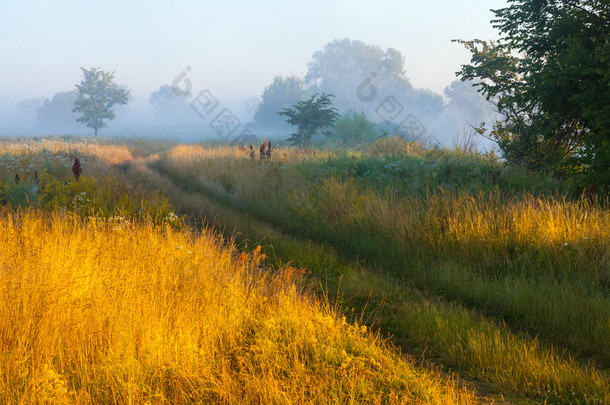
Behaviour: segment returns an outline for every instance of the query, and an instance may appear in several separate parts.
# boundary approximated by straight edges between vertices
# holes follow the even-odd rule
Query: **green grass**
[[[403,356],[355,319],[346,320],[338,304],[330,303],[324,293],[317,298],[301,287],[300,270],[280,262],[296,259],[321,275],[337,264],[336,275],[350,272],[351,264],[323,246],[286,235],[238,211],[226,209],[198,193],[186,192],[141,164],[125,162],[125,150],[115,150],[115,145],[93,145],[86,160],[89,173],[76,181],[67,175],[45,173],[40,179],[41,197],[33,208],[0,207],[0,270],[0,297],[0,402],[13,403],[377,403],[474,404],[480,401],[448,374],[420,367],[412,358]],[[258,245],[240,236],[240,246],[253,252],[241,252],[207,227],[184,228],[174,215],[164,215],[169,206],[158,190],[165,189],[189,216],[186,220],[190,225],[201,225],[200,216],[228,218],[251,235],[270,235],[276,248],[276,268],[268,267]],[[33,158],[37,151],[24,151],[22,162]],[[101,173],[90,171],[97,159]],[[104,166],[97,158],[113,163],[114,167]]]
[[[4,196],[22,196],[10,179],[17,168],[26,180],[37,169],[41,179],[35,201],[25,201],[15,205],[37,205],[44,209],[70,211],[84,217],[129,218],[165,226],[173,205],[192,228],[201,228],[203,218],[235,240],[243,251],[262,245],[270,264],[279,269],[286,264],[305,268],[311,291],[345,313],[352,322],[371,325],[399,345],[407,359],[452,378],[450,384],[465,385],[475,390],[483,401],[522,403],[610,403],[610,384],[608,379],[610,328],[610,215],[607,202],[576,199],[571,183],[504,167],[493,155],[472,155],[444,150],[427,151],[416,145],[388,138],[365,149],[348,152],[277,150],[269,162],[249,161],[240,151],[226,147],[185,146],[144,141],[93,143],[51,140],[36,143],[0,144],[0,180]],[[83,158],[85,172],[79,183],[72,180],[69,163],[74,152]]]
[[[149,165],[167,178],[158,176],[173,201],[192,201],[181,205],[187,213],[213,218],[226,229],[239,231],[245,238],[268,241],[278,258],[304,264],[333,290],[342,279],[342,291],[357,310],[383,302],[387,303],[376,319],[381,330],[392,333],[414,353],[423,351],[470,379],[492,384],[497,392],[509,392],[559,403],[608,401],[608,381],[606,376],[609,308],[607,290],[607,209],[581,201],[566,201],[553,197],[552,179],[526,195],[510,184],[523,183],[524,173],[501,174],[490,184],[483,169],[473,175],[471,189],[455,185],[453,190],[434,189],[431,184],[419,190],[409,190],[411,180],[400,181],[406,173],[398,173],[383,187],[359,175],[375,156],[360,156],[282,159],[263,164],[216,153],[205,157],[183,151]],[[493,168],[501,173],[506,171],[496,162],[474,157],[468,165]],[[401,160],[416,162],[422,157],[406,155]],[[366,264],[352,265],[356,258],[365,259]],[[603,369],[581,365],[590,361]],[[311,246],[324,246],[324,255]]]

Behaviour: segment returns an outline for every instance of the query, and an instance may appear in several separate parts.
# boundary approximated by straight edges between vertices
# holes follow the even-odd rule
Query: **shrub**
[[[375,138],[374,124],[370,122],[364,113],[358,113],[352,110],[343,115],[341,118],[336,121],[332,135],[345,145],[351,145],[374,142]]]
[[[423,154],[425,149],[422,145],[416,142],[409,141],[397,136],[384,136],[376,140],[368,149],[368,153],[373,156],[391,156],[414,155],[418,156]]]
[[[17,181],[14,179],[10,179],[1,187],[0,200],[7,204],[14,206],[29,206],[38,204],[39,198],[38,185],[33,183],[28,179]]]

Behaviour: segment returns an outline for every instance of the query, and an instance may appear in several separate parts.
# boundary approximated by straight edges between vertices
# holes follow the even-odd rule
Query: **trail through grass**
[[[44,403],[158,403],[367,403],[472,404],[480,402],[470,392],[442,373],[420,368],[413,361],[403,357],[363,325],[347,318],[325,299],[318,300],[299,283],[301,270],[287,265],[269,268],[259,247],[243,252],[208,229],[190,231],[172,212],[166,215],[164,210],[171,208],[156,190],[143,190],[109,167],[115,178],[110,182],[91,174],[76,184],[66,176],[42,178],[38,187],[50,198],[27,202],[36,208],[0,207],[0,401],[9,404]],[[81,182],[87,189],[87,199],[80,193]]]
[[[181,203],[185,212],[202,215],[231,231],[236,230],[245,238],[268,243],[279,261],[293,260],[293,264],[304,265],[333,292],[341,284],[341,291],[348,299],[348,304],[360,312],[366,308],[377,308],[383,303],[382,309],[375,319],[380,329],[394,334],[396,341],[409,351],[443,363],[468,379],[491,384],[491,388],[486,388],[500,397],[499,393],[508,393],[516,401],[524,401],[529,397],[540,399],[546,398],[552,402],[588,401],[592,403],[608,401],[608,380],[596,371],[582,367],[576,362],[562,358],[554,349],[524,335],[516,334],[498,322],[486,320],[473,311],[420,292],[409,283],[384,272],[353,263],[350,259],[343,258],[333,250],[287,234],[278,228],[275,221],[261,222],[262,216],[252,217],[238,200],[231,206],[225,199],[214,201],[215,194],[187,187],[188,191],[182,190],[180,181],[176,184],[140,164],[140,175],[166,189],[173,200]]]

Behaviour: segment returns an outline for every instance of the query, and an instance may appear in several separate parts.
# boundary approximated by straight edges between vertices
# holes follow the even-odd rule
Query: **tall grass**
[[[556,181],[504,169],[493,157],[424,149],[389,138],[362,150],[349,153],[290,149],[274,151],[271,161],[253,161],[238,148],[177,145],[165,155],[162,145],[117,145],[53,140],[54,149],[44,142],[0,143],[0,180],[5,191],[17,166],[26,179],[41,167],[39,207],[48,211],[0,209],[0,313],[10,315],[0,319],[0,397],[8,403],[134,403],[235,402],[398,403],[469,403],[477,401],[459,386],[465,382],[499,398],[501,392],[518,402],[607,403],[610,399],[607,374],[609,330],[610,217],[606,204],[564,198],[555,190]],[[301,271],[281,264],[287,262],[305,266],[334,292],[339,286],[359,313],[374,310],[376,325],[424,363],[435,362],[460,375],[457,380],[442,378],[403,359],[357,322],[348,322],[329,304],[302,293],[296,281]],[[200,237],[175,225],[172,209],[161,189],[195,226],[203,216],[251,246],[253,240],[272,245],[265,252],[275,254],[279,270],[266,269],[260,248],[242,255],[205,229]],[[85,171],[79,182],[71,180],[70,159],[76,149],[82,153]],[[161,154],[133,160],[147,152]],[[22,194],[2,191],[0,197]]]
[[[295,236],[311,238],[353,256],[364,258],[375,267],[383,268],[379,275],[390,283],[411,284],[461,304],[492,319],[491,324],[506,322],[513,330],[522,331],[515,335],[508,329],[483,322],[469,333],[463,322],[452,322],[450,338],[433,338],[434,329],[421,322],[414,329],[427,332],[418,336],[408,329],[418,323],[414,312],[402,308],[408,300],[398,299],[396,309],[403,317],[386,314],[391,320],[385,323],[395,332],[401,330],[402,337],[427,344],[458,367],[465,366],[480,378],[534,393],[544,391],[547,384],[557,393],[556,401],[571,401],[569,393],[578,365],[570,356],[575,356],[606,368],[610,359],[610,298],[608,294],[610,259],[610,213],[604,204],[593,204],[583,200],[567,200],[547,192],[538,195],[514,191],[516,173],[503,175],[504,169],[483,159],[478,171],[483,184],[465,191],[425,187],[415,193],[405,192],[407,185],[382,189],[361,180],[371,158],[365,154],[353,154],[347,171],[341,170],[328,155],[290,160],[281,155],[274,161],[263,164],[233,157],[230,150],[216,151],[212,158],[198,152],[189,156],[189,147],[182,147],[151,166],[172,179],[185,190],[201,193],[221,204],[251,215]],[[577,383],[582,400],[595,390],[600,401],[608,400],[608,379],[589,369],[590,381]],[[452,181],[444,166],[434,163],[418,150],[403,159],[420,159],[431,179],[442,177],[442,184]],[[359,285],[354,277],[350,291],[383,296],[370,282],[371,273]],[[472,351],[463,346],[465,335],[477,347],[489,347],[489,351]],[[485,169],[487,164],[497,171],[496,184]],[[519,372],[500,377],[509,365],[514,365]],[[468,319],[476,315],[463,316],[459,307],[453,317]],[[567,349],[567,361],[557,354]],[[435,319],[429,311],[425,319]]]
[[[121,217],[162,223],[174,210],[159,190],[144,190],[115,168],[133,160],[131,152],[133,146],[74,140],[69,141],[53,138],[45,138],[41,140],[26,139],[18,142],[13,140],[0,140],[0,204],[7,204],[14,207],[23,206],[35,206],[50,210],[65,210],[85,216],[102,217]],[[71,171],[75,156],[79,156],[84,174],[77,181]],[[20,176],[21,180],[16,182],[16,175]]]
[[[108,165],[112,165],[124,163],[133,159],[130,148],[127,144],[117,144],[109,142],[101,142],[97,140],[87,140],[86,138],[70,140],[52,137],[38,140],[27,138],[17,141],[11,138],[0,140],[0,154],[23,156],[27,155],[31,156],[42,155],[46,157],[68,155],[66,156],[83,155],[94,157]]]
[[[289,266],[273,272],[265,268],[258,250],[250,255],[240,254],[206,231],[199,235],[166,227],[90,219],[86,221],[75,215],[26,210],[16,211],[1,209],[0,216],[0,397],[3,403],[325,403],[476,403],[471,394],[407,363],[362,326],[348,323],[325,303],[304,297],[296,283],[299,272]]]

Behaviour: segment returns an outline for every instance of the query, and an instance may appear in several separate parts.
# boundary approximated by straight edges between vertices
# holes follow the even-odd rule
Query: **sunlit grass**
[[[248,150],[225,146],[178,145],[148,144],[116,144],[73,140],[3,141],[0,145],[0,204],[41,207],[44,211],[2,209],[0,239],[0,312],[11,315],[0,322],[0,397],[11,403],[50,402],[141,403],[209,402],[320,403],[378,402],[471,403],[473,396],[455,387],[466,385],[501,399],[500,392],[515,400],[557,403],[604,403],[610,401],[607,372],[610,311],[608,288],[610,281],[610,217],[606,202],[562,198],[546,182],[531,193],[523,192],[523,174],[507,173],[489,156],[454,155],[387,138],[367,149],[343,152],[277,148],[269,161],[250,160]],[[358,312],[373,314],[374,325],[419,359],[418,364],[440,363],[456,380],[420,368],[386,347],[377,335],[352,322],[329,304],[338,289]],[[186,223],[201,228],[201,217],[239,239],[243,248],[262,243],[280,271],[264,267],[261,250],[242,255],[207,231],[198,237],[185,229],[165,196],[186,216]],[[326,286],[316,300],[294,283],[300,271],[281,264],[306,265],[306,274]],[[76,183],[70,169],[74,152],[82,153],[84,175]],[[20,194],[32,186],[42,194],[32,201]],[[11,183],[14,173],[21,173],[21,183]],[[32,182],[34,170],[38,171],[40,184]]]
[[[364,327],[348,323],[329,306],[303,295],[295,282],[299,272],[289,266],[273,272],[263,267],[261,253],[238,254],[207,231],[198,236],[166,227],[98,220],[84,220],[77,216],[28,210],[16,211],[0,210],[0,397],[3,403],[172,403],[198,402],[259,403],[474,403],[473,397],[449,383],[439,382],[440,377],[418,369],[386,347]]]
[[[18,141],[11,138],[6,139],[0,139],[0,183],[14,179],[17,174],[24,181],[33,182],[36,175],[40,177],[45,172],[60,178],[72,177],[71,169],[76,155],[80,159],[84,175],[104,176],[109,174],[111,166],[125,163],[133,159],[130,149],[127,145],[118,145],[86,140],[64,140],[56,138],[44,138],[37,140],[26,138]]]
[[[395,292],[394,312],[384,312],[379,323],[413,345],[428,347],[437,356],[458,368],[465,367],[470,374],[505,388],[563,402],[590,400],[609,401],[608,378],[594,369],[596,364],[603,369],[610,363],[610,298],[607,294],[610,278],[610,213],[605,202],[592,203],[585,200],[568,200],[551,194],[538,195],[485,185],[477,192],[429,188],[427,192],[410,194],[396,188],[378,189],[358,177],[367,170],[357,162],[368,153],[389,156],[386,152],[361,152],[350,154],[356,163],[346,166],[351,172],[324,169],[334,155],[328,152],[324,158],[311,157],[306,160],[274,159],[270,162],[253,162],[224,155],[211,157],[200,154],[189,158],[189,147],[176,154],[172,151],[150,166],[174,181],[176,187],[191,193],[200,193],[213,201],[190,205],[201,214],[214,214],[220,224],[241,232],[240,224],[261,237],[270,230],[256,232],[259,225],[250,225],[246,215],[251,215],[291,235],[310,238],[382,268],[379,275],[357,276],[344,280],[345,294],[383,298],[387,291],[371,283],[370,277],[380,277],[383,285],[404,285],[405,293]],[[407,292],[412,285],[444,298],[430,307],[413,304]],[[451,176],[431,163],[430,176],[440,169],[444,181]],[[420,159],[425,152],[409,149],[405,152]],[[435,318],[450,327],[440,334]],[[458,300],[459,306],[445,306],[443,299]],[[491,176],[483,170],[481,177],[492,186]],[[581,367],[580,362],[593,361],[593,368]],[[219,205],[207,213],[206,205]]]
[[[171,159],[180,161],[187,165],[195,164],[204,159],[226,159],[229,161],[235,158],[242,158],[247,161],[251,161],[249,149],[223,145],[217,146],[187,145],[178,145],[170,149],[168,153]],[[330,151],[321,151],[314,149],[308,149],[288,148],[282,147],[278,149],[276,145],[272,151],[272,160],[278,162],[300,162],[315,159],[325,159],[334,156],[334,153]],[[253,145],[255,149],[255,161],[259,161],[258,149],[260,145]]]
[[[84,138],[79,140],[65,140],[58,138],[43,138],[39,140],[34,140],[31,138],[25,138],[16,142],[15,139],[10,138],[0,141],[0,154],[4,154],[8,153],[26,155],[33,155],[41,153],[51,155],[55,155],[63,153],[70,155],[76,154],[81,155],[94,156],[108,165],[124,163],[131,160],[133,157],[127,145],[121,145],[110,143],[102,143],[95,140],[89,140]]]

